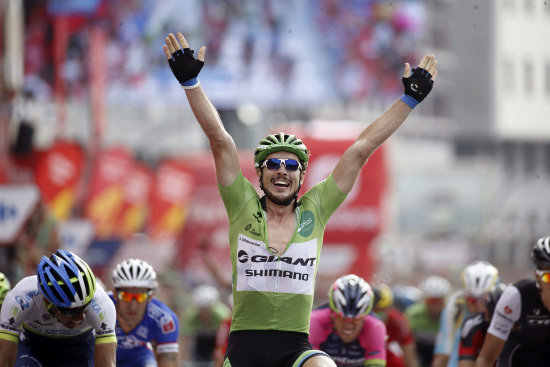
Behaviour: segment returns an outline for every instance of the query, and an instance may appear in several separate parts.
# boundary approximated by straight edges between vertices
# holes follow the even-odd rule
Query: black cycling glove
[[[199,84],[197,77],[205,62],[195,59],[193,55],[194,51],[189,48],[185,48],[176,51],[172,54],[172,58],[168,60],[169,65],[175,77],[184,89],[191,89],[197,87]]]
[[[411,108],[415,108],[430,92],[433,86],[434,82],[431,78],[433,77],[427,70],[420,68],[414,68],[410,76],[408,78],[403,76],[402,80],[405,90],[400,99]]]

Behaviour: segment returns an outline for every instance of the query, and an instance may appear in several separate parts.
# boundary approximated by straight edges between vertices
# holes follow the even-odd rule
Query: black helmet
[[[538,239],[531,252],[531,257],[533,262],[537,268],[550,268],[550,237],[543,237]]]
[[[498,301],[505,290],[507,286],[505,283],[499,283],[495,285],[494,285],[489,292],[485,301],[485,306],[490,316],[491,315],[492,315]]]

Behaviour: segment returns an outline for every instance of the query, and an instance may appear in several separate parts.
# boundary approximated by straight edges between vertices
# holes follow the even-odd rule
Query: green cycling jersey
[[[276,330],[308,333],[313,299],[315,276],[323,241],[324,229],[329,218],[347,196],[338,189],[332,175],[316,185],[303,195],[295,211],[296,223],[295,231],[282,255],[277,255],[269,249],[266,219],[259,195],[248,180],[241,173],[230,186],[218,186],[229,218],[229,238],[233,277],[233,297],[234,305],[231,331],[242,330]]]

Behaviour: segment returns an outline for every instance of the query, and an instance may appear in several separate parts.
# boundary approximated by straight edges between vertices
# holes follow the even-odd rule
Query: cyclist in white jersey
[[[43,257],[37,268],[37,275],[24,278],[9,292],[3,304],[0,316],[0,367],[47,367],[62,366],[67,367],[86,366],[111,367],[115,366],[116,341],[115,328],[115,307],[102,287],[96,286],[95,277],[87,264],[77,256],[68,251],[59,250],[49,258]]]
[[[426,97],[432,88],[436,73],[437,62],[434,55],[426,55],[413,71],[407,62],[403,76],[404,94],[385,112],[364,130],[342,157],[329,177],[309,190],[298,200],[297,195],[305,176],[309,153],[302,141],[293,135],[281,133],[270,135],[257,146],[254,159],[257,175],[265,195],[262,199],[242,174],[234,141],[224,128],[222,121],[202,89],[197,77],[204,63],[205,47],[200,48],[196,60],[182,34],[165,37],[164,53],[175,76],[185,90],[188,101],[197,120],[209,140],[214,159],[219,190],[225,205],[229,221],[229,240],[232,264],[234,312],[224,366],[247,367],[336,366],[324,352],[312,350],[308,337],[315,276],[321,249],[324,229],[329,218],[351,190],[360,171],[371,154],[403,123],[414,107]]]

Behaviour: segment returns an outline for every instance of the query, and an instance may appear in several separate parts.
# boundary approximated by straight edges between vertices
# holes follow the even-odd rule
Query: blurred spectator
[[[0,272],[0,309],[7,294],[10,290],[11,289],[11,285],[9,280],[4,274]]]
[[[451,288],[450,282],[446,279],[438,276],[430,276],[420,283],[419,287],[422,292],[422,298],[421,302],[414,303],[405,310],[405,315],[408,319],[415,338],[417,353],[421,367],[428,367],[431,365],[436,336],[439,328],[440,316],[445,304],[446,297],[449,295]]]
[[[199,285],[193,290],[191,298],[192,302],[185,311],[184,313],[181,331],[183,332],[182,344],[184,360],[202,366],[208,366],[212,364],[214,360],[214,351],[216,343],[216,333],[221,323],[230,316],[231,312],[228,306],[219,300],[219,292],[216,288],[209,285]]]
[[[374,305],[373,310],[380,318],[385,323],[387,332],[386,349],[386,367],[418,367],[419,364],[416,352],[415,343],[411,328],[407,319],[400,311],[393,306],[393,291],[387,284],[380,284],[373,289],[374,293]]]

